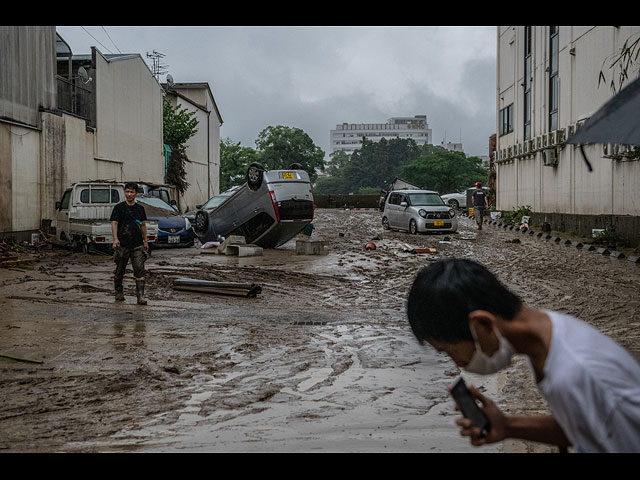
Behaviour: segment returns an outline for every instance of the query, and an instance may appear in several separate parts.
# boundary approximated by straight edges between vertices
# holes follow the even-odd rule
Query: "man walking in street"
[[[482,231],[483,218],[485,209],[488,209],[488,202],[486,193],[482,186],[481,182],[476,182],[475,185],[476,189],[472,194],[474,213],[475,218],[478,225],[478,229]]]
[[[125,200],[114,207],[111,216],[113,238],[114,258],[116,265],[114,276],[115,297],[116,301],[124,301],[123,288],[123,280],[127,263],[131,260],[136,286],[137,304],[146,306],[147,302],[144,298],[145,274],[144,265],[148,248],[146,226],[146,213],[143,207],[135,201],[137,193],[137,184],[128,182],[125,186]]]

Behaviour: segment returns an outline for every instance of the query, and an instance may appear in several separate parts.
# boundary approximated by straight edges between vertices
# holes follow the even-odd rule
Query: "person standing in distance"
[[[472,194],[474,213],[475,218],[478,225],[478,229],[482,231],[482,226],[485,209],[488,209],[488,202],[486,193],[482,187],[481,182],[476,182],[475,185],[476,189]]]
[[[148,248],[146,225],[146,213],[143,207],[134,201],[137,195],[137,184],[129,182],[125,186],[125,201],[118,204],[113,208],[110,219],[112,223],[114,258],[116,265],[114,275],[115,301],[124,301],[123,288],[123,280],[127,263],[131,260],[136,286],[137,304],[146,306],[147,302],[144,298],[145,278],[145,270],[144,265]]]

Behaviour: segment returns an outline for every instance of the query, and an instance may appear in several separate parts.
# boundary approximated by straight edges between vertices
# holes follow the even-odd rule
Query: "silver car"
[[[395,190],[388,195],[383,213],[382,224],[385,229],[404,230],[412,234],[416,234],[420,232],[457,232],[457,220],[454,209],[446,205],[437,192],[425,190]]]
[[[314,212],[313,196],[308,174],[297,164],[293,164],[289,170],[265,170],[260,164],[250,164],[247,173],[247,182],[235,190],[218,205],[211,209],[202,208],[196,213],[193,225],[196,234],[201,242],[218,241],[231,235],[244,236],[246,242],[266,248],[275,248],[287,242],[303,230],[313,220]]]

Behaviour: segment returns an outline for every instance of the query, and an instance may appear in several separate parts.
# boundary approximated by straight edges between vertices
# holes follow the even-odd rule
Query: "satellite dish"
[[[81,66],[78,70],[78,75],[81,80],[84,84],[88,84],[92,79],[88,74],[85,68]]]
[[[172,86],[174,85],[174,81],[172,76],[169,73],[166,78],[167,82],[170,86]]]

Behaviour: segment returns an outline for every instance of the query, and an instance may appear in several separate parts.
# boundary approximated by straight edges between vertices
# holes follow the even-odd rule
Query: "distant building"
[[[432,144],[432,130],[429,128],[426,115],[417,115],[413,117],[392,117],[385,123],[367,123],[353,124],[345,123],[337,125],[335,129],[330,131],[330,153],[337,151],[343,151],[349,154],[362,147],[362,138],[365,137],[371,141],[377,142],[384,138],[388,140],[396,138],[407,139],[412,139],[419,145]]]
[[[460,152],[464,153],[463,147],[462,143],[455,143],[449,142],[445,143],[443,142],[440,146],[446,149],[447,150],[456,152]]]

